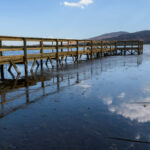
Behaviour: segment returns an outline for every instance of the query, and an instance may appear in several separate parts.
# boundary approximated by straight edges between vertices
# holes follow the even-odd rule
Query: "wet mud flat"
[[[144,48],[144,54],[140,56],[115,56],[89,61],[84,61],[78,64],[69,64],[64,66],[63,70],[50,69],[44,68],[44,69],[29,75],[27,79],[23,77],[16,80],[9,78],[4,81],[0,81],[0,150],[10,149],[23,150],[79,150],[120,149],[129,149],[133,150],[150,149],[150,75],[150,51],[149,53],[150,46],[146,45]]]

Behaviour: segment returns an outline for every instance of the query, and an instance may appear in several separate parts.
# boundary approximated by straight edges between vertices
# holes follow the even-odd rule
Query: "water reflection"
[[[114,112],[112,113],[117,113],[118,115],[122,115],[123,117],[128,118],[133,121],[133,120],[137,120],[139,123],[143,123],[148,122],[150,121],[150,102],[143,102],[145,101],[138,103],[132,103],[126,104],[128,103],[123,103],[117,106],[118,105],[114,106],[109,106],[109,111]]]
[[[44,96],[47,96],[59,92],[65,88],[68,87],[76,85],[84,89],[84,90],[83,94],[87,89],[91,88],[91,86],[87,84],[81,84],[79,83],[83,81],[92,78],[92,76],[98,75],[99,76],[102,72],[106,72],[119,65],[124,66],[131,64],[136,64],[134,65],[138,66],[143,63],[142,62],[142,58],[143,57],[139,56],[138,57],[134,57],[134,58],[127,61],[124,59],[121,63],[119,59],[118,61],[112,59],[112,61],[106,59],[104,62],[101,60],[97,60],[93,61],[83,62],[79,65],[77,64],[64,66],[64,70],[57,70],[51,69],[45,70],[44,71],[42,67],[40,72],[31,73],[31,75],[23,78],[19,79],[19,77],[16,79],[6,79],[0,82],[0,89],[1,103],[0,116],[1,118],[12,112],[24,107],[29,104],[35,102],[39,100]],[[112,101],[111,97],[107,97],[109,98],[104,98],[104,103],[111,105]],[[116,108],[111,106],[110,110],[114,112],[119,111],[120,114],[120,111]],[[122,98],[125,97],[125,93],[121,93],[118,97]],[[125,106],[128,108],[130,107]],[[121,106],[118,107],[121,108]]]
[[[145,62],[145,58],[142,64],[142,57],[132,56],[120,57],[107,57],[101,60],[85,61],[81,63],[65,65],[63,70],[59,70],[43,68],[42,67],[40,72],[31,73],[27,76],[17,80],[9,79],[0,82],[1,107],[0,110],[0,122],[1,126],[0,131],[0,145],[4,146],[7,145],[6,141],[20,149],[66,149],[64,150],[77,149],[95,150],[104,149],[141,149],[147,145],[149,146],[150,137],[149,132],[149,115],[148,111],[149,107],[149,99],[150,95],[149,90],[149,71],[145,73],[150,62]]]

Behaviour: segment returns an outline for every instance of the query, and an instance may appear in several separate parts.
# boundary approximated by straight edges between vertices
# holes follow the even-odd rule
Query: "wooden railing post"
[[[117,55],[118,43],[119,42],[115,41],[115,54]]]
[[[101,41],[101,58],[103,55],[103,41]]]
[[[63,41],[61,41],[61,52],[63,52]]]
[[[126,55],[126,50],[127,42],[125,40],[124,45],[124,55]]]
[[[112,55],[112,50],[111,43],[112,45],[111,40],[109,44],[110,48],[110,55]]]
[[[43,39],[42,41],[41,39],[40,44],[41,50],[40,48],[41,57],[43,57]],[[41,70],[43,70],[43,59],[41,59]]]
[[[93,41],[91,39],[91,59],[93,59]]]
[[[25,71],[25,75],[29,74],[28,73],[28,66],[27,53],[27,41],[24,37],[23,39],[23,42],[24,46],[23,44],[24,48],[24,59]]]
[[[77,39],[76,43],[77,49],[76,47],[77,53],[77,58],[76,56],[77,60],[78,63],[79,59],[79,41]]]
[[[40,48],[41,57],[43,57],[43,39],[42,41],[41,39],[40,44],[41,50]]]
[[[4,65],[0,65],[1,77],[2,81],[4,78]],[[0,48],[2,48],[2,41],[0,39]],[[3,56],[2,50],[0,53],[0,57]]]
[[[56,56],[57,68],[59,67],[59,47],[58,38],[56,41]]]

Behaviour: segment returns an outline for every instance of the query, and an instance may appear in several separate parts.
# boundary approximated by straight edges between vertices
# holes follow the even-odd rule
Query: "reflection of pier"
[[[115,55],[138,54],[139,55],[143,53],[143,42],[141,41],[102,41],[84,40],[62,39],[58,39],[38,38],[34,38],[16,37],[0,36],[0,61],[1,79],[5,78],[4,74],[4,70],[3,66],[6,64],[10,64],[8,71],[10,72],[12,67],[15,67],[14,68],[18,74],[21,74],[20,70],[18,69],[17,64],[24,64],[25,75],[26,74],[28,73],[28,62],[32,60],[32,64],[31,71],[33,71],[35,65],[43,65],[43,60],[46,60],[46,65],[48,61],[49,62],[50,62],[53,69],[55,60],[58,69],[59,66],[63,67],[63,62],[66,61],[67,63],[67,57],[71,57],[73,61],[78,63],[82,58],[83,55],[87,56],[87,59],[92,59],[96,57],[101,57],[107,55],[111,56]],[[9,42],[13,42],[12,44],[14,45],[3,44],[3,42]],[[10,51],[11,52],[17,52],[17,55],[10,55]],[[15,43],[20,41],[19,45]],[[39,51],[36,53],[30,51],[32,51]],[[3,55],[8,51],[7,55]],[[40,59],[40,64],[39,62]]]
[[[33,103],[37,101],[43,97],[43,96],[47,96],[53,94],[54,94],[67,87],[75,85],[80,82],[79,77],[79,73],[77,72],[76,74],[70,75],[71,74],[63,75],[59,74],[59,73],[55,76],[48,77],[39,75],[33,76],[23,79],[9,80],[5,80],[1,83],[0,84],[1,90],[0,88],[1,100],[1,108],[0,117],[4,117],[4,116],[25,106],[25,105]],[[46,88],[49,88],[47,87],[51,87],[52,91],[46,92]],[[84,75],[82,80],[85,80],[86,78]],[[18,105],[18,106],[14,106],[13,105],[12,102],[15,105]],[[41,95],[37,94],[39,93],[41,93]],[[22,104],[17,104],[18,102]],[[12,105],[12,106],[10,106],[8,105]],[[32,88],[33,86],[33,90]],[[42,90],[42,94],[41,92]],[[9,96],[10,94],[10,98]]]
[[[52,70],[47,72],[45,71],[41,71],[41,74],[32,74],[32,75],[27,77],[27,76],[21,79],[15,80],[10,79],[4,80],[0,83],[0,94],[1,98],[0,105],[1,105],[0,112],[0,116],[1,118],[12,112],[24,107],[29,104],[33,103],[41,99],[42,99],[42,97],[55,94],[68,87],[71,86],[78,84],[82,81],[86,80],[90,78],[94,75],[98,75],[116,66],[117,65],[122,65],[126,66],[126,64],[131,63],[136,64],[137,66],[142,63],[140,62],[139,64],[139,60],[140,56],[138,58],[134,57],[135,60],[131,62],[128,59],[127,62],[122,61],[120,64],[120,60],[112,61],[109,60],[104,62],[100,60],[90,61],[87,62],[90,64],[83,63],[82,62],[80,66],[79,69],[77,64],[73,65],[76,67],[73,67],[69,65],[66,66],[71,68],[65,68],[65,65],[64,67],[64,71],[57,70],[51,69]]]

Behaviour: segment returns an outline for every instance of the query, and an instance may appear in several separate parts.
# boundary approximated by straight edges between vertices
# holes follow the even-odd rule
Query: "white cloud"
[[[65,1],[64,4],[65,6],[74,7],[84,8],[86,6],[93,3],[93,0],[81,0],[78,2],[69,2]]]

